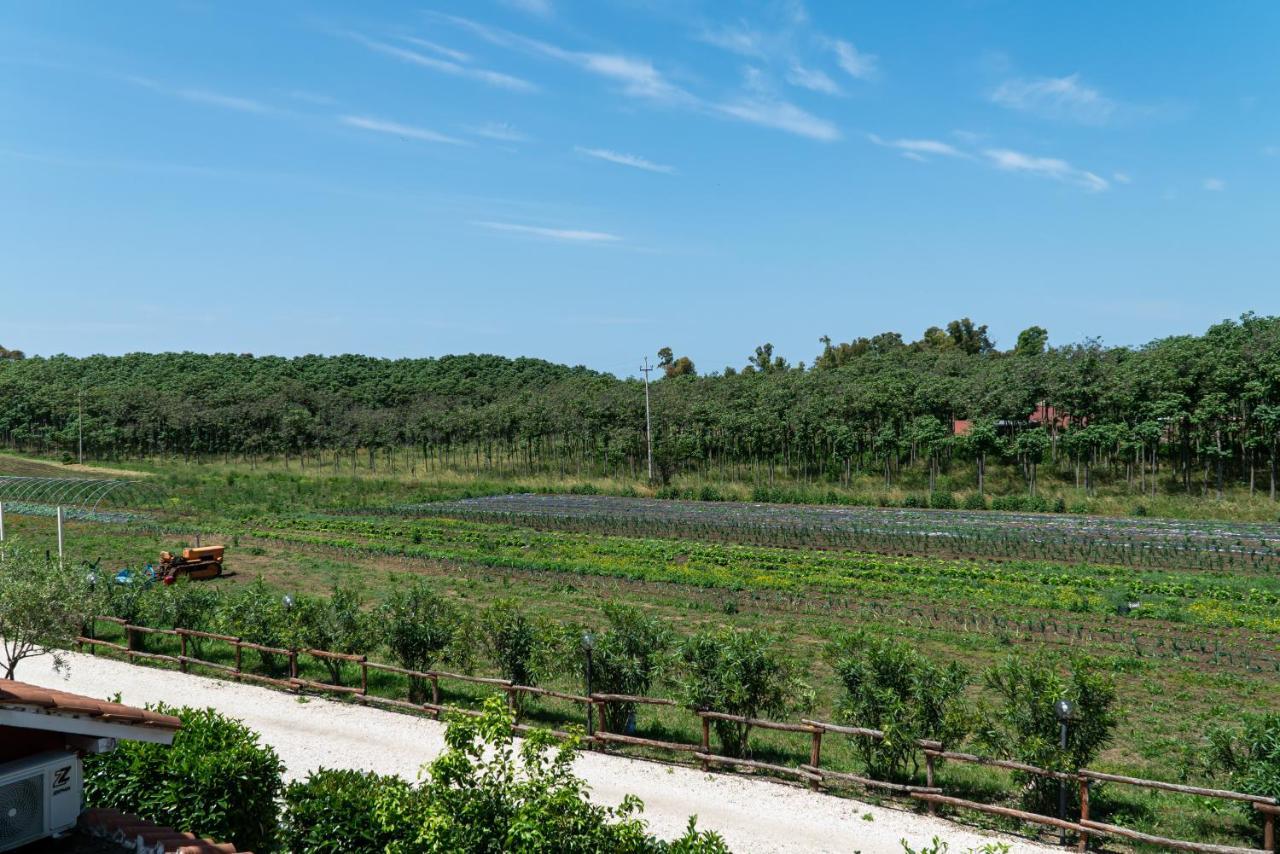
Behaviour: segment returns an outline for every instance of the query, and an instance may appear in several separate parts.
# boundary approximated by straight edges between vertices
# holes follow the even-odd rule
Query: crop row
[[[401,514],[463,518],[534,527],[629,536],[674,536],[788,547],[817,547],[912,553],[1111,563],[1127,566],[1269,573],[1280,571],[1280,526],[1030,514],[851,507],[814,507],[529,494],[498,496],[400,508]]]
[[[791,549],[538,531],[510,526],[442,519],[414,520],[315,517],[273,520],[260,536],[368,553],[465,562],[485,566],[606,576],[734,590],[760,590],[807,595],[831,594],[831,600],[944,602],[992,613],[1033,610],[1054,614],[1108,616],[1120,609],[1133,614],[1123,621],[1138,625],[1149,617],[1205,627],[1241,628],[1265,634],[1280,632],[1280,585],[1268,578],[1146,572],[1114,566],[1068,565],[1031,561],[991,562],[836,551],[802,551]]]

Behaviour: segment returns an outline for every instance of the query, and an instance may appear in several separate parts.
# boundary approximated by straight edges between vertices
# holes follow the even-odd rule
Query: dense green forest
[[[826,338],[811,365],[790,365],[767,344],[757,348],[744,367],[698,376],[690,359],[659,351],[662,376],[651,385],[655,463],[660,481],[687,474],[760,481],[783,477],[837,485],[871,472],[891,484],[905,472],[937,474],[962,464],[980,478],[990,462],[1014,466],[1033,492],[1038,467],[1050,463],[1089,490],[1098,479],[1126,482],[1139,491],[1219,492],[1232,485],[1274,493],[1280,428],[1280,318],[1247,315],[1211,326],[1203,335],[1168,337],[1137,348],[1104,346],[1096,340],[1051,349],[1045,329],[1032,326],[1009,351],[995,348],[983,328],[966,319],[930,329],[914,343],[893,332],[840,344]],[[0,443],[20,452],[73,453],[81,424],[86,458],[116,460],[160,455],[195,460],[280,458],[318,465],[375,467],[388,452],[412,450],[423,466],[452,466],[511,472],[643,478],[646,470],[644,382],[538,360],[476,355],[391,360],[349,355],[292,358],[186,353],[38,357],[4,350],[0,363]]]

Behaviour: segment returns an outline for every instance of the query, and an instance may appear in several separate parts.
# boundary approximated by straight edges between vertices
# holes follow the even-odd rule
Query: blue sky
[[[624,374],[666,344],[707,371],[738,364],[765,340],[792,360],[811,360],[824,333],[840,341],[893,329],[908,338],[964,314],[988,325],[1001,346],[1032,323],[1048,327],[1054,344],[1096,335],[1113,344],[1196,330],[1247,310],[1280,314],[1280,62],[1280,3],[917,3],[498,0],[430,3],[15,2],[0,7],[0,343],[42,354],[184,349],[282,354],[360,352],[394,357],[479,352],[537,356]]]

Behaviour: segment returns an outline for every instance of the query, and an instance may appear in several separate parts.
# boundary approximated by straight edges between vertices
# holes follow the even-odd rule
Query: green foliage
[[[359,654],[369,651],[373,624],[363,610],[364,601],[360,592],[352,587],[336,585],[328,597],[298,597],[293,607],[294,641],[298,647],[348,654]],[[341,685],[347,665],[341,659],[321,658],[332,682]]]
[[[758,630],[740,631],[722,628],[702,631],[686,639],[680,648],[677,680],[685,706],[697,710],[711,710],[752,718],[765,718],[784,715],[807,705],[812,699],[811,691],[801,682],[795,664],[782,656],[778,636]],[[749,754],[750,725],[729,721],[714,721],[714,728],[724,751],[728,756],[742,757]]]
[[[284,793],[284,816],[281,832],[282,849],[295,854],[349,854],[353,852],[382,852],[395,843],[402,829],[387,824],[379,814],[380,805],[406,800],[411,794],[410,784],[401,778],[354,770],[321,768],[309,773],[306,779],[289,784]]]
[[[277,799],[281,793],[283,765],[272,748],[259,742],[259,736],[239,722],[210,709],[175,708],[159,705],[155,710],[180,717],[182,724],[171,746],[122,740],[110,753],[85,756],[84,765],[85,803],[92,807],[110,807],[133,813],[155,823],[232,843],[242,850],[270,851],[275,841],[279,816]]]
[[[376,623],[381,629],[382,640],[400,666],[410,670],[429,671],[454,640],[459,620],[458,611],[451,603],[434,593],[423,579],[417,579],[406,587],[398,587],[377,611]],[[410,698],[415,702],[426,701],[424,681],[416,677],[410,679]]]
[[[893,639],[861,631],[842,636],[827,650],[844,691],[840,711],[850,724],[884,731],[884,740],[860,739],[856,742],[869,772],[884,779],[901,778],[917,773],[921,754],[916,742],[919,738],[940,741],[949,746],[960,743],[971,727],[964,693],[971,679],[967,671],[955,662],[940,667],[908,645]]]
[[[293,640],[292,619],[280,594],[268,587],[262,578],[258,577],[251,583],[237,588],[226,596],[218,616],[219,629],[223,632],[253,643],[275,648],[287,648]],[[287,663],[283,655],[259,651],[258,656],[265,671],[271,676],[279,676],[286,672]]]
[[[633,606],[606,603],[603,609],[609,624],[609,628],[594,637],[592,688],[595,692],[642,696],[647,695],[665,663],[673,638],[673,632],[668,624]],[[623,732],[628,720],[635,710],[635,705],[630,703],[609,703],[604,708],[606,728],[612,732]],[[582,655],[580,650],[575,653],[581,661]]]
[[[1211,728],[1208,734],[1209,742],[1206,759],[1210,770],[1224,775],[1230,788],[1247,793],[1280,799],[1280,713],[1246,714],[1242,726],[1234,727],[1218,724]],[[1240,805],[1250,817],[1260,818],[1259,814],[1247,804]]]
[[[16,667],[24,659],[45,655],[53,656],[55,669],[63,670],[67,664],[63,651],[71,646],[95,610],[93,597],[80,568],[62,567],[12,543],[0,542],[0,675],[7,679],[15,678]]]
[[[481,616],[480,623],[482,642],[490,659],[495,662],[502,677],[520,685],[535,686],[550,669],[552,656],[550,632],[546,626],[527,615],[515,600],[505,599],[493,603]]]
[[[417,854],[421,852],[516,852],[530,854],[617,852],[621,854],[727,854],[728,849],[716,833],[698,833],[692,820],[685,836],[669,844],[650,838],[639,815],[643,804],[629,796],[615,809],[591,804],[585,783],[571,771],[577,739],[557,744],[551,735],[540,730],[529,733],[517,751],[512,734],[513,718],[499,697],[487,700],[482,718],[451,720],[446,735],[447,751],[430,764],[425,778],[416,791],[388,790],[376,797],[376,811],[384,826],[396,829],[387,854]]]
[[[1081,655],[1067,661],[1044,652],[1010,657],[985,671],[985,685],[998,696],[1000,705],[987,713],[980,741],[992,752],[1052,770],[1071,772],[1086,767],[1110,741],[1118,721],[1115,680],[1090,659]],[[1031,809],[1042,810],[1052,809],[1057,797],[1057,782],[1034,775],[1025,779],[1024,800]],[[1060,723],[1054,706],[1062,699],[1073,705],[1065,751],[1060,746]]]

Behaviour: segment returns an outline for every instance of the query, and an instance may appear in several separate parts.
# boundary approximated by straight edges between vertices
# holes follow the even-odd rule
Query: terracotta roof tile
[[[117,723],[141,725],[174,730],[180,728],[180,720],[175,717],[137,708],[58,691],[11,680],[0,680],[0,704],[32,706],[64,713],[91,716]]]
[[[193,833],[181,832],[149,822],[118,810],[102,808],[84,810],[79,819],[82,831],[92,836],[115,841],[122,846],[143,854],[236,854],[237,850],[231,843],[217,843],[208,839],[198,839]]]

